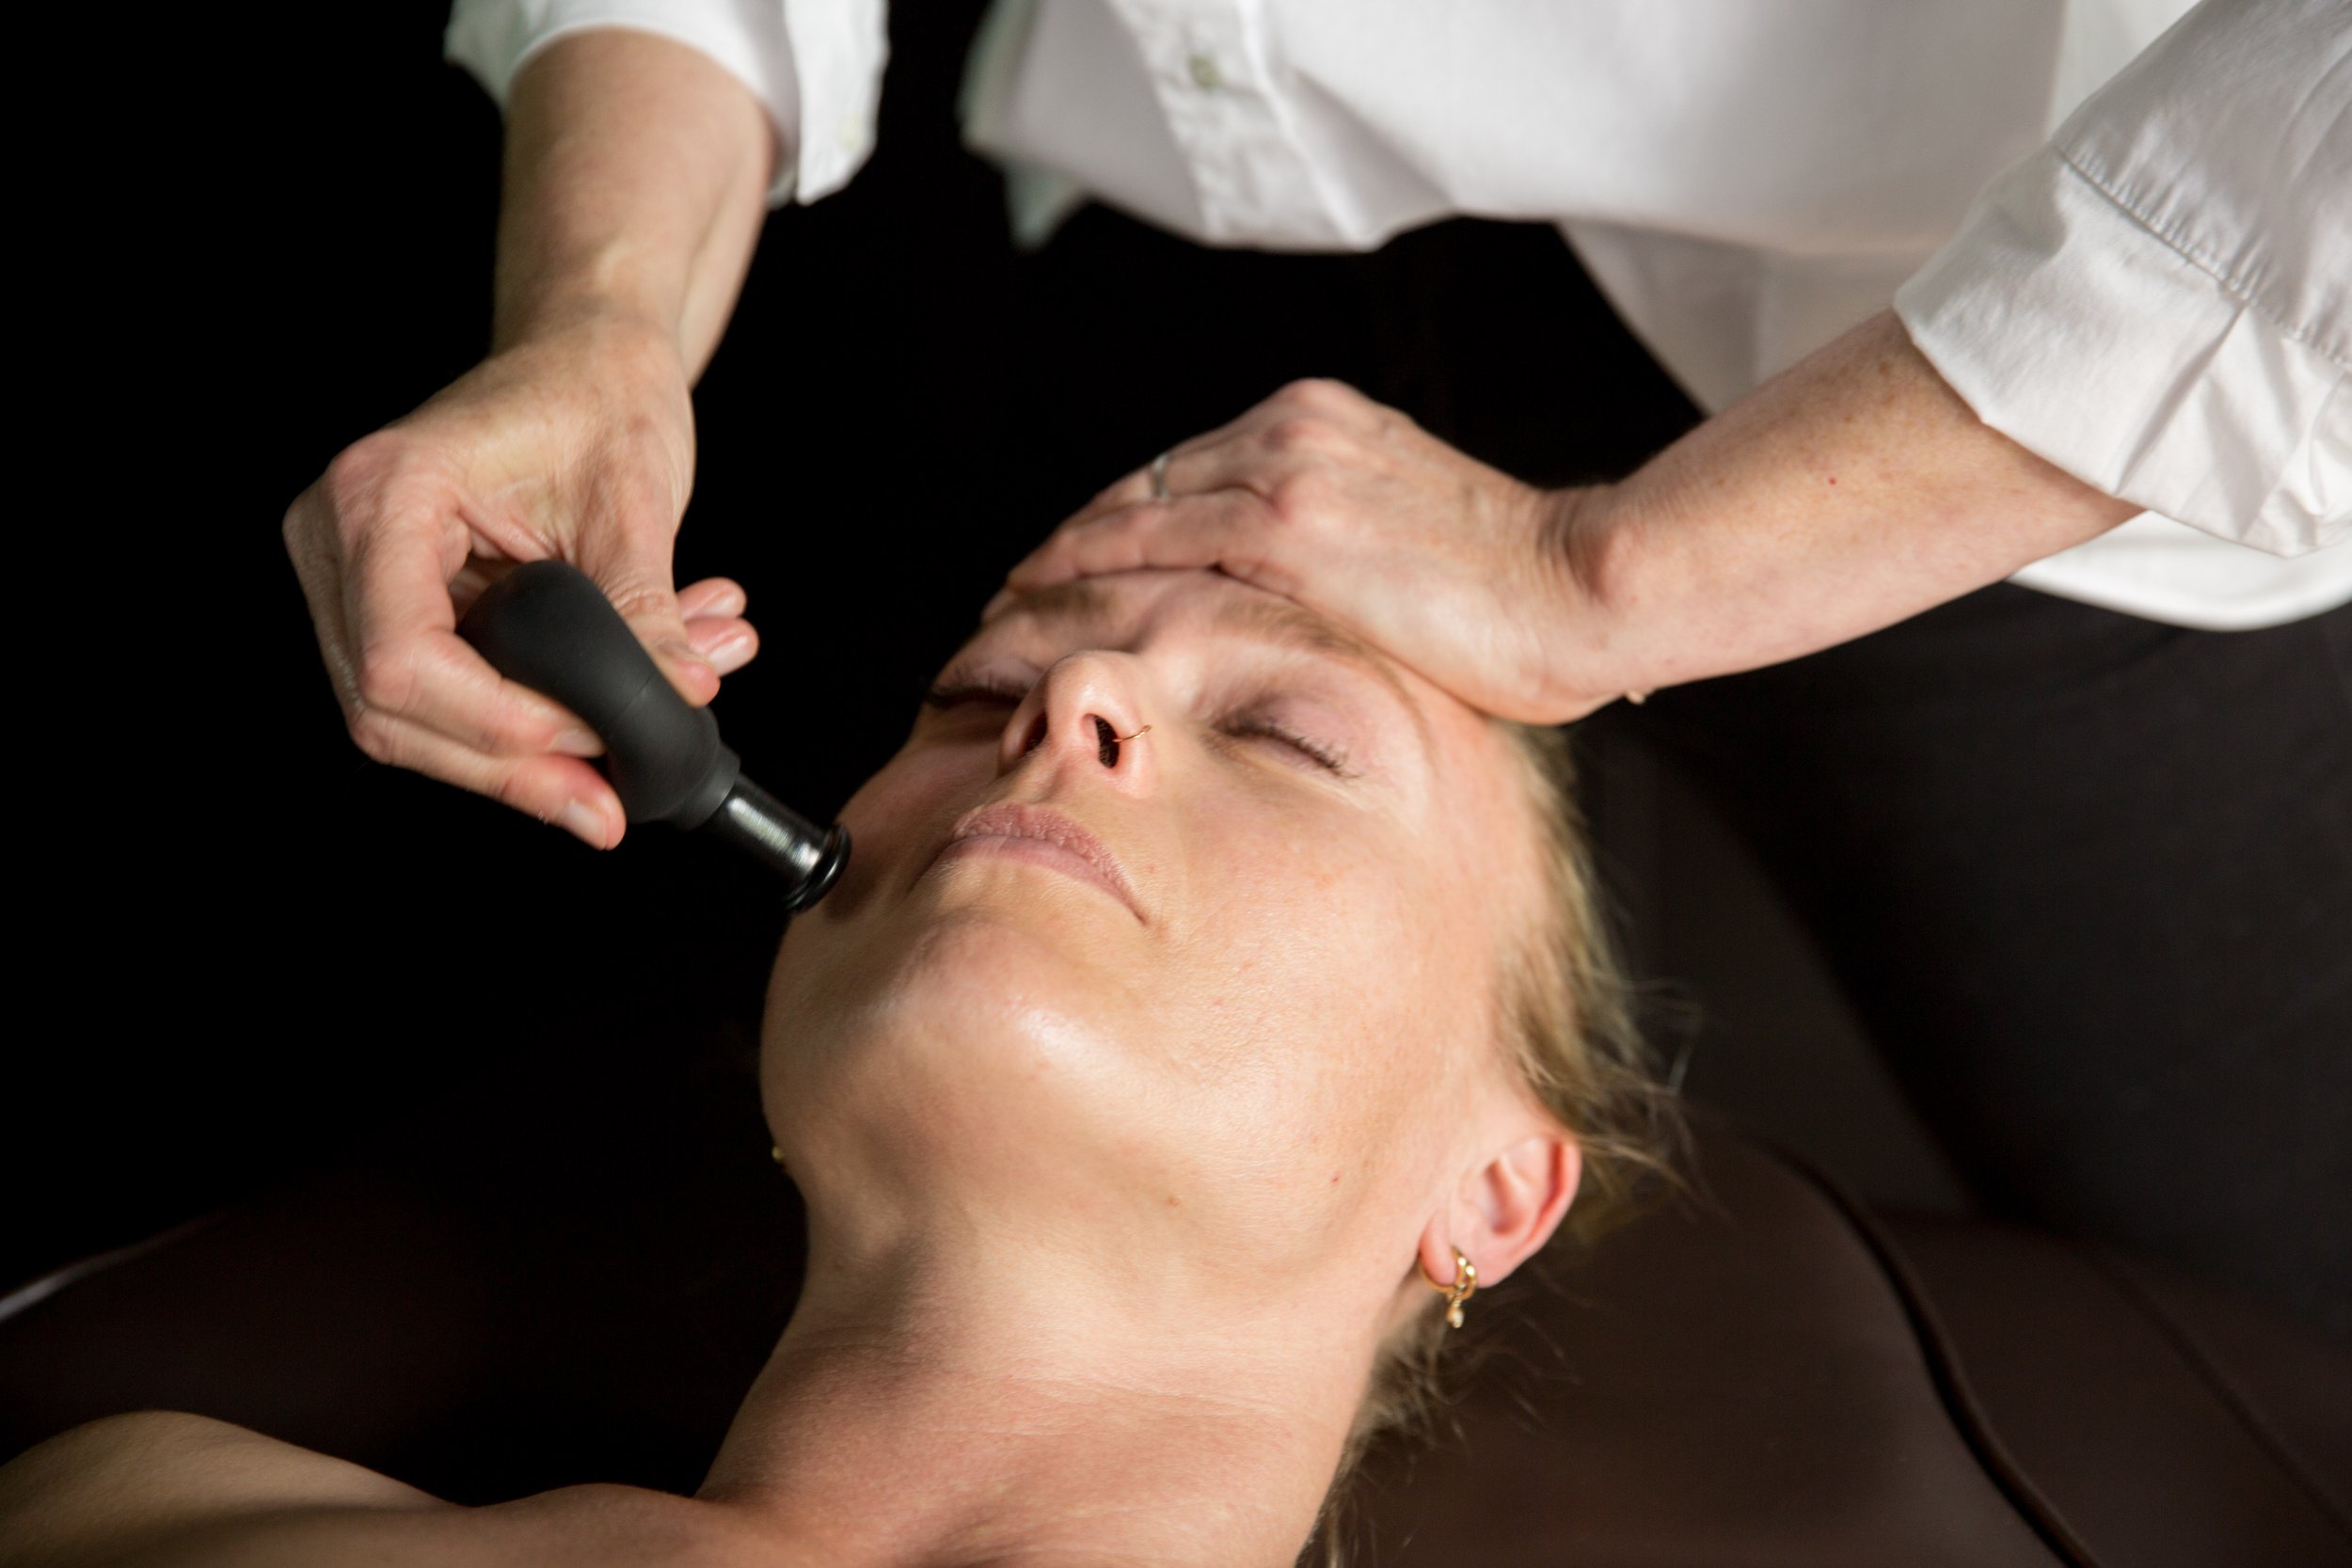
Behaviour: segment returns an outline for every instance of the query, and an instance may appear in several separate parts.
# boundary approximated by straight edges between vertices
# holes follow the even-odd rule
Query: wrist
[[[609,277],[561,285],[539,280],[528,289],[499,289],[494,309],[491,354],[495,356],[546,341],[592,340],[643,347],[658,341],[678,358],[676,310],[665,309],[658,292]]]
[[[1629,636],[1638,594],[1635,583],[1642,530],[1639,502],[1629,483],[1599,483],[1541,493],[1540,537],[1554,586],[1557,635],[1549,640],[1549,703],[1563,721],[1573,721],[1629,691],[1645,691],[1649,684],[1636,658],[1638,641]]]
[[[401,422],[456,434],[460,448],[508,452],[516,481],[549,480],[584,463],[591,468],[615,461],[627,464],[658,450],[663,465],[681,476],[691,470],[693,434],[691,388],[675,343],[659,326],[627,311],[584,310],[539,322],[532,332],[498,345],[472,370]]]
[[[675,335],[657,318],[625,305],[606,301],[581,300],[559,309],[548,309],[495,341],[486,363],[530,369],[542,379],[553,366],[561,366],[559,374],[621,401],[650,399],[666,403],[690,392],[690,383]]]

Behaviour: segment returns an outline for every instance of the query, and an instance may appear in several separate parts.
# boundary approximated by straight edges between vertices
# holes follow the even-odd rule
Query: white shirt
[[[1986,422],[2084,481],[2150,510],[2108,534],[2025,569],[2017,582],[2181,626],[2229,628],[2280,624],[2352,598],[2352,0],[2209,0],[2183,19],[2184,0],[997,0],[972,54],[964,106],[967,140],[1009,167],[1016,235],[1039,244],[1073,204],[1091,197],[1208,245],[1368,250],[1402,230],[1454,214],[1555,222],[1630,326],[1704,407],[1718,409],[1892,301],[1922,351]],[[869,150],[885,51],[883,0],[456,0],[448,49],[499,97],[530,52],[581,26],[637,26],[702,48],[768,103],[785,148],[775,199],[813,200],[847,182]]]

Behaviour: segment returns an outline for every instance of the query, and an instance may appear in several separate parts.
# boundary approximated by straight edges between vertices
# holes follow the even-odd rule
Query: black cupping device
[[[588,575],[560,561],[543,561],[517,566],[479,596],[456,629],[501,675],[550,697],[574,712],[600,737],[606,749],[606,770],[630,823],[660,822],[712,832],[739,846],[786,878],[787,912],[812,906],[832,887],[850,856],[850,835],[840,827],[821,829],[787,808],[741,774],[739,756],[722,742],[714,716],[682,699],[611,602]]]

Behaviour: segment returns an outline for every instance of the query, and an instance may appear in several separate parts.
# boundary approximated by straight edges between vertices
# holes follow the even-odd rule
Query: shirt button
[[[1215,55],[1205,52],[1195,52],[1188,56],[1187,65],[1192,81],[1202,90],[1214,90],[1221,86],[1222,78]]]

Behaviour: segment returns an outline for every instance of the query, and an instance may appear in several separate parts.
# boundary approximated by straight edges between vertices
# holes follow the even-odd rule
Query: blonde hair
[[[1574,1244],[1585,1244],[1624,1217],[1648,1187],[1671,1180],[1681,1129],[1671,1092],[1657,1079],[1635,1025],[1629,985],[1604,921],[1565,730],[1497,721],[1521,771],[1545,896],[1528,927],[1502,957],[1502,1051],[1529,1091],[1574,1138],[1582,1156],[1579,1193],[1562,1227]],[[1337,1525],[1348,1481],[1367,1449],[1386,1433],[1426,1433],[1442,1397],[1438,1367],[1448,1335],[1436,1295],[1427,1309],[1392,1336],[1377,1358],[1316,1532],[1327,1564],[1341,1561]]]

